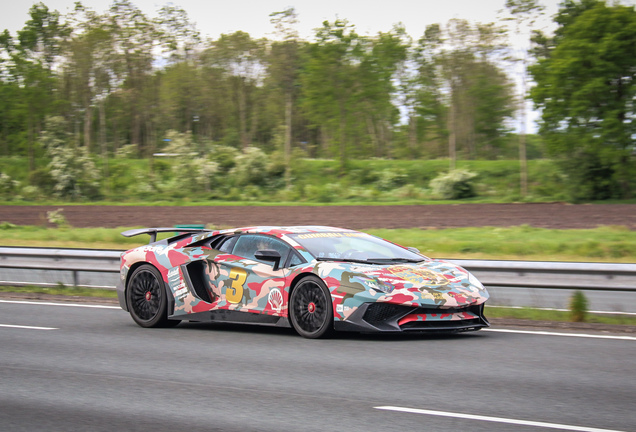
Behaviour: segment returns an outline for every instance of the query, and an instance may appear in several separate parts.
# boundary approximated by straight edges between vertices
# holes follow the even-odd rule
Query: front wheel
[[[128,307],[132,318],[139,325],[146,328],[155,327],[171,327],[177,325],[180,321],[167,319],[167,295],[163,285],[163,280],[158,270],[153,265],[145,264],[136,268],[130,278],[126,291]]]
[[[333,331],[333,308],[330,293],[322,280],[315,276],[307,276],[299,282],[291,293],[290,304],[290,320],[294,328],[298,334],[306,338],[322,338],[330,336]]]

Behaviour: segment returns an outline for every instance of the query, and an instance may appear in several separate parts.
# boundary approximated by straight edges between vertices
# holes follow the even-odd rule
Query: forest
[[[634,75],[636,71],[636,13],[632,7],[595,0],[565,0],[554,19],[558,29],[546,35],[533,26],[543,7],[535,0],[507,0],[504,18],[491,24],[457,20],[431,25],[415,40],[399,22],[388,32],[362,36],[346,18],[317,23],[312,40],[301,40],[295,28],[297,17],[293,8],[271,13],[272,37],[255,39],[246,31],[203,38],[184,10],[172,4],[161,7],[152,19],[128,0],[115,0],[108,11],[94,11],[77,2],[73,12],[63,15],[41,3],[33,5],[25,26],[14,35],[5,30],[0,36],[0,200],[152,200],[178,198],[200,192],[202,199],[222,199],[304,201],[373,200],[408,186],[407,199],[454,199],[484,196],[498,199],[573,200],[630,199],[636,183],[634,152]],[[538,135],[525,133],[528,98],[541,113]],[[512,45],[510,39],[523,33],[532,39],[526,50]],[[471,171],[469,167],[503,167],[469,162],[505,162],[504,174],[496,173],[499,168]],[[506,179],[495,186],[497,177]]]

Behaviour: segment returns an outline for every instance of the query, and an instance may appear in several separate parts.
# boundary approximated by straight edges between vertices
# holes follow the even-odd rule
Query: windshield
[[[361,232],[317,232],[316,233],[294,234],[289,236],[300,244],[315,257],[320,260],[341,260],[357,262],[420,262],[427,258],[382,239]]]

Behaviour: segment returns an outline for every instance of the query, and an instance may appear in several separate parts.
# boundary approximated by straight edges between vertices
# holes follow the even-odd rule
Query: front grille
[[[435,320],[409,321],[400,325],[401,330],[423,330],[457,331],[474,330],[489,326],[483,315],[483,304],[465,307],[446,309],[441,309],[419,308],[415,309],[409,316],[418,314],[435,315],[453,314],[463,312],[467,312],[476,316],[474,318],[455,320]]]
[[[363,320],[369,324],[377,328],[410,331],[456,331],[475,330],[479,328],[490,326],[483,316],[483,305],[475,305],[466,307],[452,308],[447,309],[426,307],[416,307],[392,304],[388,303],[375,303],[369,304],[363,315]],[[462,312],[469,312],[476,317],[458,320],[446,320],[436,319],[434,316],[459,313]],[[411,321],[407,318],[416,315],[425,315],[433,319],[428,319],[416,321]],[[406,322],[400,325],[402,321]]]
[[[480,319],[476,318],[475,319],[452,321],[414,321],[403,324],[400,328],[403,330],[467,330],[486,326],[484,324]]]
[[[363,317],[363,320],[373,325],[397,319],[417,309],[412,307],[385,303],[374,303],[369,305]]]

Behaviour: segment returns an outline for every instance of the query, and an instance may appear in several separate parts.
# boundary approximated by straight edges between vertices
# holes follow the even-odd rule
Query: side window
[[[274,237],[263,235],[253,235],[249,234],[239,236],[232,252],[235,255],[246,258],[251,260],[260,261],[255,259],[255,255],[256,251],[266,249],[272,249],[278,251],[281,256],[281,265],[284,264],[291,247],[282,241]]]
[[[219,243],[216,248],[217,249],[222,252],[227,253],[231,253],[238,239],[237,235],[232,237],[226,238],[223,242]]]
[[[306,262],[296,253],[293,253],[289,262],[289,266],[292,267],[303,264]]]

